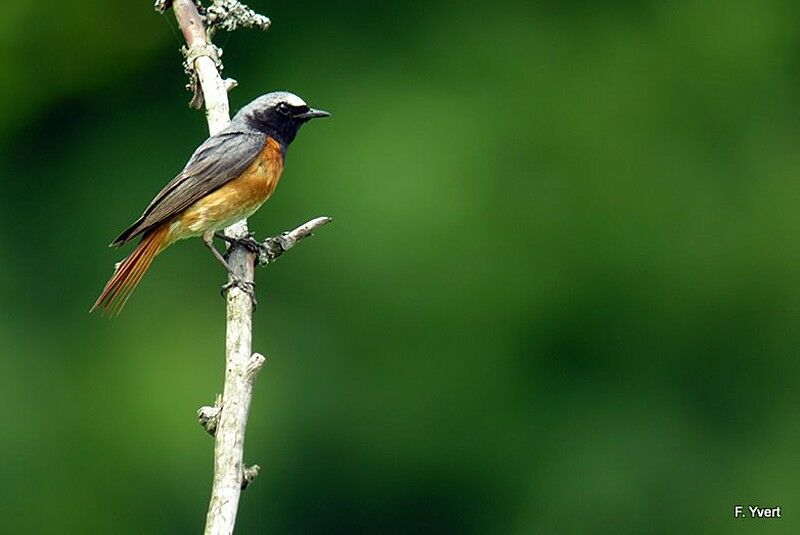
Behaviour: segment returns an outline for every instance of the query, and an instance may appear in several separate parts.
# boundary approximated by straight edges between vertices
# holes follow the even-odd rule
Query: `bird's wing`
[[[204,196],[222,186],[229,181],[239,177],[252,162],[263,148],[265,140],[263,134],[244,131],[224,131],[209,138],[195,151],[182,171],[160,191],[147,207],[141,217],[117,237],[110,246],[122,245],[136,236],[176,215]]]

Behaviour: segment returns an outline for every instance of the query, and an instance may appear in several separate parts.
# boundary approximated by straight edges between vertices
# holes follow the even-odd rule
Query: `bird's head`
[[[266,94],[255,99],[240,110],[233,119],[234,122],[241,121],[248,127],[272,136],[286,148],[292,142],[301,126],[312,119],[331,116],[328,112],[311,108],[298,96],[289,92],[280,91]]]

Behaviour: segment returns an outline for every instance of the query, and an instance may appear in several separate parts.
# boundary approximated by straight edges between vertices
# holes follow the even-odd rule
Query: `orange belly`
[[[201,235],[209,231],[218,231],[252,215],[271,195],[278,183],[283,169],[283,158],[278,142],[268,137],[264,148],[241,176],[231,181],[197,201],[176,217],[170,225],[170,241]]]

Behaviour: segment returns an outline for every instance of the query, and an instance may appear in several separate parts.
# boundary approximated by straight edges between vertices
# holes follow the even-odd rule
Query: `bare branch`
[[[228,535],[233,533],[241,490],[247,487],[259,473],[260,466],[245,467],[243,461],[244,440],[255,377],[266,361],[262,355],[251,352],[253,301],[239,286],[234,286],[226,294],[227,309],[226,326],[226,367],[223,391],[212,406],[201,407],[198,411],[198,422],[215,438],[213,482],[205,529],[205,534]],[[222,51],[211,43],[210,37],[215,27],[231,30],[241,27],[268,28],[270,21],[235,0],[215,0],[209,8],[203,9],[198,0],[157,0],[155,7],[162,13],[171,6],[186,41],[183,51],[186,59],[185,68],[190,77],[189,86],[194,94],[191,105],[199,109],[205,104],[209,132],[213,136],[230,123],[227,91],[236,86],[236,80],[220,78]],[[317,228],[329,222],[330,218],[323,217],[312,220],[291,231],[267,240],[255,248],[248,248],[244,239],[249,236],[246,219],[225,229],[224,236],[232,242],[227,255],[227,262],[235,274],[228,278],[253,283],[256,259],[265,264],[275,259]]]
[[[226,369],[222,401],[198,411],[198,417],[205,428],[215,436],[214,471],[211,495],[205,529],[206,534],[232,534],[235,523],[243,481],[252,481],[256,472],[245,473],[243,462],[244,438],[256,369],[263,365],[263,358],[251,355],[252,329],[252,304],[249,297],[237,287],[227,293],[226,352]],[[219,52],[210,42],[195,3],[190,0],[174,0],[171,5],[187,44],[186,55],[188,67],[196,75],[194,105],[200,107],[204,101],[210,135],[214,135],[230,124],[227,91],[233,84],[224,82],[219,74]],[[228,262],[242,280],[253,282],[255,257],[242,247],[233,246],[231,250]],[[231,236],[247,234],[246,220],[225,231]],[[169,6],[169,2],[162,3],[161,7]]]

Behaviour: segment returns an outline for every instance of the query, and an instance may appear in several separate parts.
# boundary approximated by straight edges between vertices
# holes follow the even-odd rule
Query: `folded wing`
[[[170,219],[184,210],[201,198],[241,175],[253,161],[262,149],[265,142],[264,134],[239,130],[224,130],[218,134],[209,138],[195,151],[182,171],[160,191],[147,207],[141,217],[120,234],[110,245],[119,246],[129,241],[138,235]]]

